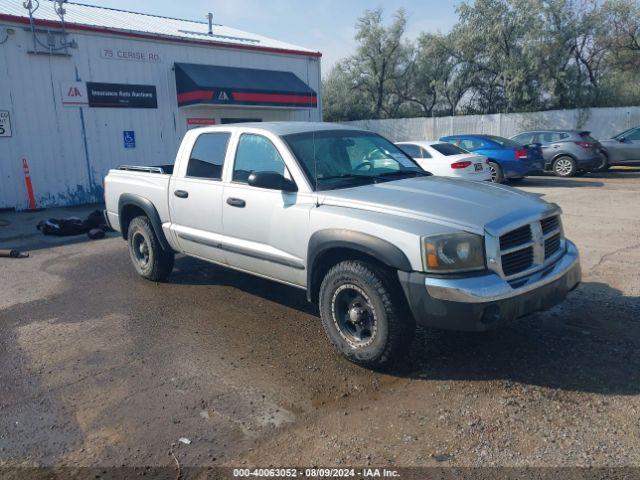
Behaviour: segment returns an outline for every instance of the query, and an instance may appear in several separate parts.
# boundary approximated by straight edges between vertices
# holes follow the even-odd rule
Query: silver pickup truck
[[[132,264],[142,277],[159,282],[171,273],[177,252],[306,290],[308,300],[317,304],[325,331],[336,348],[350,360],[375,369],[390,363],[407,351],[417,323],[436,328],[472,331],[491,330],[512,320],[559,303],[581,280],[578,250],[564,236],[559,207],[510,187],[431,176],[389,141],[374,133],[336,124],[286,122],[244,124],[199,128],[186,133],[174,165],[153,167],[124,166],[110,171],[104,181],[108,222],[127,240]]]

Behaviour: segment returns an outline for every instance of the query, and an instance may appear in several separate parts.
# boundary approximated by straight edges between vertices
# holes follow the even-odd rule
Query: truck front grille
[[[556,216],[548,217],[542,220],[541,221],[542,232],[546,235],[546,234],[558,229],[559,229],[559,218],[556,214]]]
[[[526,270],[531,267],[533,260],[533,247],[527,247],[525,248],[502,256],[502,268],[505,275],[510,276]]]
[[[500,246],[501,250],[505,250],[510,248],[530,242],[532,237],[530,225],[525,225],[508,233],[500,237]]]
[[[529,274],[545,266],[555,260],[555,256],[563,247],[563,235],[559,216],[555,215],[519,227],[500,236],[499,240],[500,250],[500,265],[503,276],[510,279]]]
[[[561,245],[561,233],[557,233],[550,237],[545,240],[545,259],[549,258],[559,250]]]

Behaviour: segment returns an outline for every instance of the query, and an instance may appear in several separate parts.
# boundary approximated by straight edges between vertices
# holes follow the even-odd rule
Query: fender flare
[[[372,256],[384,264],[396,270],[408,272],[413,270],[408,259],[402,250],[395,245],[378,237],[361,232],[344,229],[325,229],[313,233],[309,241],[307,259],[307,296],[310,300],[320,279],[315,279],[314,275],[316,271],[316,260],[325,252],[332,249],[343,248],[354,250]]]
[[[125,193],[120,196],[118,203],[118,212],[121,232],[124,239],[127,240],[128,222],[125,227],[123,224],[123,210],[128,206],[135,206],[143,210],[149,219],[155,234],[161,246],[165,250],[170,251],[174,250],[170,246],[166,238],[162,229],[162,223],[156,208],[150,200],[139,195],[129,193]]]

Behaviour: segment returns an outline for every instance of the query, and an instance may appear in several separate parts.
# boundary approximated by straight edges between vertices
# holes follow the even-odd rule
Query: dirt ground
[[[337,355],[326,340],[316,312],[306,304],[303,292],[187,258],[179,258],[167,284],[154,284],[138,278],[129,263],[125,242],[118,238],[36,248],[29,259],[0,261],[0,465],[142,466],[175,466],[172,450],[182,466],[366,466],[640,466],[640,171],[619,171],[573,179],[531,177],[518,186],[563,207],[565,231],[582,251],[583,283],[561,306],[520,320],[506,329],[484,334],[448,333],[420,330],[407,359],[387,373],[375,373],[350,364]],[[177,441],[182,437],[190,439],[190,446]]]

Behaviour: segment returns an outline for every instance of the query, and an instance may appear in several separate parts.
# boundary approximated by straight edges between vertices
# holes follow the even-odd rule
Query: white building
[[[321,120],[321,89],[320,53],[261,36],[209,22],[188,21],[64,2],[62,19],[59,2],[31,0],[31,12],[23,6],[23,0],[0,0],[0,208],[23,208],[78,204],[102,200],[102,180],[108,169],[119,164],[149,165],[171,163],[185,130],[197,125],[252,120]],[[30,200],[26,166],[29,171],[33,194]]]

